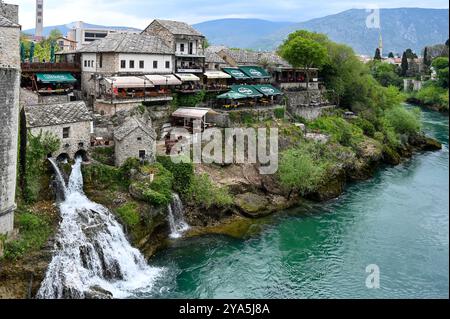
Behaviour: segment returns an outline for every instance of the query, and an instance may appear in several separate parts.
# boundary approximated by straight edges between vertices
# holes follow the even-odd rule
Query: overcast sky
[[[154,18],[173,19],[194,23],[223,18],[257,18],[275,21],[288,21],[299,22],[339,12],[353,8],[366,8],[375,6],[381,8],[414,7],[441,8],[448,8],[448,0],[380,0],[364,1],[342,0],[217,0],[44,0],[44,24],[47,26],[63,24],[80,20],[88,23],[106,25],[125,26],[143,28]],[[33,28],[35,23],[35,0],[5,0],[6,3],[20,4],[20,22],[24,29]]]

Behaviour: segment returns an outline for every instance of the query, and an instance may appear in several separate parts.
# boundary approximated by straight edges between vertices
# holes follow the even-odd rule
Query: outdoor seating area
[[[231,85],[231,91],[217,96],[218,102],[218,106],[226,110],[250,107],[248,108],[267,107],[279,104],[279,100],[282,93],[281,91],[271,85]]]

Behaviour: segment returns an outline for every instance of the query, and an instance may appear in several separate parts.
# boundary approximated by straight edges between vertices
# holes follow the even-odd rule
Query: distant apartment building
[[[153,35],[162,39],[172,50],[175,54],[175,73],[196,73],[200,74],[204,72],[205,62],[205,52],[204,47],[205,37],[191,26],[183,22],[155,19],[143,32],[143,34]]]
[[[140,30],[129,28],[109,27],[105,27],[93,26],[80,21],[73,23],[72,29],[68,32],[67,37],[68,40],[76,42],[76,49],[80,49],[85,46],[93,42],[104,38],[108,35],[114,33],[140,33]]]
[[[65,37],[59,37],[56,41],[59,51],[73,51],[77,49],[77,42],[69,39]]]

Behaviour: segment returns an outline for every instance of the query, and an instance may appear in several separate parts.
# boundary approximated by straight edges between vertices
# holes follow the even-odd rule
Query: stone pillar
[[[17,169],[18,137],[19,103],[20,71],[17,69],[0,68],[0,234],[10,233],[13,229],[15,202],[15,196]]]
[[[0,234],[7,234],[13,231],[14,221],[15,197],[17,170],[18,144],[19,110],[20,70],[20,27],[17,23],[18,19],[18,6],[6,4],[0,1],[0,15],[7,19],[2,19],[2,24],[0,28],[0,134]]]

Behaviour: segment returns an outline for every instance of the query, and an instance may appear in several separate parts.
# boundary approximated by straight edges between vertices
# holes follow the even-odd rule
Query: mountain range
[[[379,43],[380,29],[368,28],[365,23],[369,14],[365,9],[351,9],[340,13],[299,23],[291,22],[278,22],[256,19],[224,19],[208,21],[193,25],[197,29],[205,35],[211,44],[220,45],[236,48],[245,48],[257,50],[272,50],[277,48],[287,36],[290,33],[296,30],[303,29],[327,34],[333,41],[349,45],[359,54],[373,55]],[[401,53],[408,47],[420,55],[424,46],[443,43],[449,38],[449,9],[399,8],[396,9],[380,9],[381,23],[381,34],[383,39],[384,53]],[[44,29],[45,35],[56,28],[66,35],[74,23],[56,26],[49,26]],[[34,28],[23,32],[30,34],[34,34]],[[85,24],[91,27],[105,27],[103,26]],[[127,27],[113,27],[119,29],[127,29]]]

